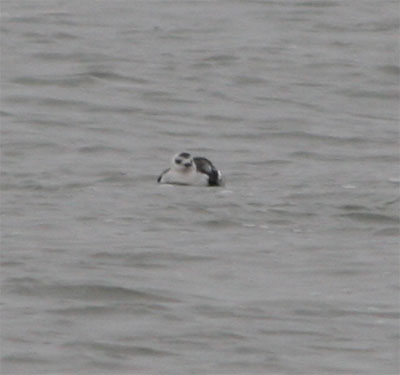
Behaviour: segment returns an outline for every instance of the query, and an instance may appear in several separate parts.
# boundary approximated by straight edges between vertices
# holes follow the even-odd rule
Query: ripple
[[[145,84],[149,82],[147,79],[140,78],[132,76],[124,75],[109,71],[94,70],[92,71],[86,71],[88,72],[82,74],[83,76],[87,76],[99,79],[109,80],[113,81],[128,82],[132,83]]]
[[[48,310],[49,313],[53,313],[58,314],[62,316],[71,315],[75,316],[76,315],[98,315],[109,314],[113,312],[114,312],[115,308],[112,306],[88,306],[84,305],[86,306],[74,307],[56,309],[52,309]]]
[[[335,7],[339,5],[338,2],[334,1],[306,1],[304,2],[300,2],[296,4],[295,5],[295,6],[300,7],[305,7],[318,8],[322,7],[324,8],[331,7]]]
[[[299,217],[310,217],[317,216],[317,214],[313,212],[299,212],[273,208],[268,209],[269,212],[276,214],[279,216],[294,218]]]
[[[319,306],[315,306],[315,308],[311,308],[297,309],[293,312],[297,315],[306,316],[317,316],[321,317],[332,318],[352,316],[369,316],[377,318],[396,319],[400,318],[400,313],[397,311],[382,311],[378,310],[374,311],[366,311],[363,309],[338,309],[330,306],[326,304],[322,304]]]
[[[361,205],[351,204],[348,204],[339,206],[337,207],[344,210],[356,211],[354,210],[365,210],[367,207]]]
[[[225,122],[232,123],[244,121],[242,117],[236,117],[225,115],[218,115],[212,114],[214,115],[205,115],[204,118],[206,121],[215,122]]]
[[[21,295],[28,296],[51,296],[59,298],[63,298],[92,301],[101,300],[116,300],[135,301],[179,302],[174,298],[166,297],[164,292],[149,292],[130,288],[115,286],[108,286],[99,284],[95,285],[90,285],[84,284],[80,285],[58,284],[46,284],[35,279],[27,280],[24,278],[11,278],[6,281],[5,289],[10,292]]]
[[[145,346],[134,345],[110,344],[102,342],[89,342],[76,341],[72,342],[68,342],[63,345],[65,348],[77,348],[80,350],[91,350],[99,352],[103,355],[107,357],[118,358],[123,358],[127,356],[147,356],[158,357],[165,356],[174,355],[174,353],[170,351],[160,350],[153,348]]]
[[[302,139],[306,140],[319,141],[329,144],[343,144],[345,143],[354,144],[370,143],[372,140],[360,137],[340,137],[336,136],[319,134],[311,133],[303,131],[282,131],[280,132],[269,132],[268,135],[269,137]],[[256,136],[259,137],[260,135]]]
[[[399,97],[399,92],[396,90],[374,91],[370,90],[350,89],[346,89],[344,90],[338,90],[337,92],[338,94],[342,94],[351,98],[363,98],[386,99],[393,99],[398,100],[400,96]]]
[[[72,75],[70,76],[65,76],[62,78],[58,77],[39,77],[25,76],[17,77],[11,81],[14,83],[29,86],[46,86],[69,87],[73,87],[90,84],[96,81],[88,75]]]
[[[34,54],[31,57],[48,62],[50,61],[57,62],[69,62],[74,63],[78,62],[85,63],[94,63],[98,61],[111,61],[116,59],[110,56],[111,55],[106,55],[102,53],[71,53],[45,52],[38,52]]]
[[[330,155],[322,154],[317,152],[305,151],[298,151],[288,154],[292,156],[297,159],[299,158],[308,160],[329,161],[339,161],[348,160],[348,157],[347,157],[343,155]]]
[[[49,361],[38,357],[36,355],[26,354],[27,355],[21,354],[19,355],[17,354],[13,355],[7,355],[1,358],[2,362],[4,361],[4,363],[7,362],[18,364],[28,364],[32,365],[37,364],[45,364],[49,363]]]
[[[372,213],[361,213],[363,212],[358,213],[352,212],[353,213],[343,214],[340,216],[348,218],[361,222],[366,223],[394,224],[395,222],[396,224],[400,222],[400,218],[397,216],[392,216],[380,214]]]
[[[389,65],[383,65],[378,67],[379,70],[387,74],[396,76],[397,78],[400,74],[400,67],[396,65],[391,65],[387,64]]]
[[[196,255],[168,252],[169,253],[154,251],[145,251],[137,254],[117,253],[112,253],[102,252],[94,254],[92,257],[98,259],[121,260],[127,265],[136,267],[161,266],[169,267],[171,263],[175,264],[185,262],[201,262],[215,260],[214,256],[201,255],[195,254]]]
[[[238,60],[238,57],[228,54],[217,54],[206,58],[202,61],[208,62],[212,62],[221,64],[226,65],[224,64],[229,64]]]
[[[210,219],[212,220],[208,220],[200,221],[196,222],[197,225],[204,226],[205,228],[212,229],[220,229],[236,227],[240,226],[241,225],[237,222],[233,220],[227,219]]]
[[[91,145],[89,146],[83,146],[78,149],[79,153],[90,154],[99,154],[97,153],[103,154],[108,152],[117,154],[116,153],[126,154],[129,152],[119,147],[115,147],[102,145]]]
[[[289,160],[283,159],[268,159],[266,160],[259,160],[251,162],[252,165],[277,165],[277,166],[290,164],[294,162]]]
[[[38,182],[34,180],[26,180],[24,181],[15,183],[11,182],[2,182],[0,186],[3,191],[34,191],[47,192],[49,193],[54,192],[58,192],[63,190],[67,190],[80,189],[88,187],[93,184],[89,182],[85,183],[80,181],[81,182],[71,182],[63,184],[45,184]]]
[[[390,228],[385,228],[374,232],[375,235],[382,236],[396,236],[396,237],[400,235],[400,228],[398,227],[388,227]]]

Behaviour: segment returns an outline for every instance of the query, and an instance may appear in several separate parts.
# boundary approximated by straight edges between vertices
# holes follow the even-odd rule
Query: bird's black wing
[[[211,162],[207,159],[203,157],[194,157],[193,159],[196,165],[197,170],[201,173],[206,174],[209,178],[209,185],[211,186],[215,186],[220,184],[219,177],[220,179],[220,175],[218,171]]]
[[[169,167],[168,169],[164,170],[159,176],[157,179],[157,182],[160,183],[163,175],[167,173],[170,169]]]

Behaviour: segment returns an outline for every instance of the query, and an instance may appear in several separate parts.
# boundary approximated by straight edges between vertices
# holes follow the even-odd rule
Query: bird
[[[174,156],[171,161],[171,167],[163,171],[156,181],[161,184],[191,185],[194,186],[221,186],[224,184],[221,172],[213,165],[211,161],[204,157],[194,157],[188,152],[181,152]]]

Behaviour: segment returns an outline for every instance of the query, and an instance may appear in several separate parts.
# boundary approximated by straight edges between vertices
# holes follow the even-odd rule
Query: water
[[[399,372],[399,153],[398,120],[399,85],[398,2],[389,0],[321,1],[2,1],[2,156],[1,160],[2,184],[2,291],[2,374],[393,374]],[[210,158],[223,172],[228,184],[223,188],[157,186],[156,179],[175,152],[188,151]]]

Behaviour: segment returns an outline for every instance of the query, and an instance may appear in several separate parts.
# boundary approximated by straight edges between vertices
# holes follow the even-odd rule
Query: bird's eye
[[[176,164],[181,164],[182,161],[179,159],[177,159],[175,160]]]

